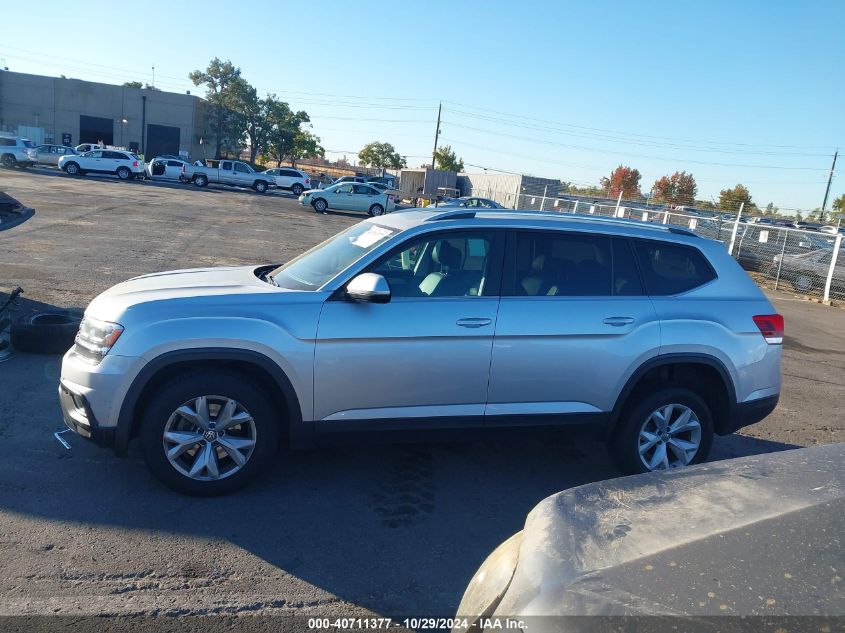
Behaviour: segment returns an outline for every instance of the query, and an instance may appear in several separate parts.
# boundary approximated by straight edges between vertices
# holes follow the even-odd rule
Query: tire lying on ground
[[[41,354],[63,354],[72,346],[81,321],[81,314],[67,311],[58,311],[54,312],[42,312],[26,316],[12,323],[10,333],[10,339],[13,347],[20,351]]]

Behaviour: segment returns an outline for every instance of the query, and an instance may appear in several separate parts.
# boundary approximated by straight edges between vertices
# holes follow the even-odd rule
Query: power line
[[[511,138],[523,141],[593,152],[615,155],[620,155],[664,161],[677,159],[669,159],[665,157],[614,150],[599,149],[592,147],[555,142],[543,139],[536,139],[510,134],[500,131],[496,131],[444,121],[447,125],[497,136]],[[684,158],[683,162],[696,164],[729,167],[737,167],[755,169],[772,169],[818,171],[828,171],[825,168],[794,166],[759,165],[715,162],[717,161],[706,161]]]
[[[477,106],[444,100],[444,103],[450,103],[477,111],[489,112],[514,119],[531,121],[569,128],[627,136],[684,142],[718,145],[749,147],[765,147],[785,149],[824,149],[828,147],[816,145],[812,146],[757,144],[708,140],[700,140],[642,134],[577,125],[514,114]]]

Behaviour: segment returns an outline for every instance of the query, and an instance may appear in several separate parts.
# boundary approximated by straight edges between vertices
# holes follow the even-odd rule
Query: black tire
[[[823,288],[823,283],[820,277],[812,273],[802,273],[800,272],[796,274],[791,283],[794,290],[799,293],[804,294],[808,294],[812,292]]]
[[[384,214],[384,207],[379,204],[373,204],[368,211],[369,215],[375,217],[380,216]]]
[[[316,198],[312,203],[314,210],[319,213],[324,213],[328,208],[328,204],[326,200],[321,198]]]
[[[304,187],[300,184],[296,183],[292,185],[291,190],[294,195],[298,197],[304,191]]]
[[[199,370],[187,372],[167,381],[151,395],[142,417],[139,435],[147,465],[160,481],[172,489],[184,494],[195,496],[215,496],[229,493],[245,485],[254,479],[271,464],[278,451],[280,438],[279,420],[269,399],[256,383],[237,371],[217,370]],[[217,480],[203,481],[193,479],[177,470],[170,462],[165,454],[163,434],[170,416],[184,403],[203,395],[212,394],[234,399],[248,410],[255,424],[255,447],[244,465],[231,475]]]
[[[82,175],[82,172],[77,162],[69,161],[63,165],[63,170],[69,175],[74,176],[78,175]]]
[[[198,175],[193,177],[193,183],[199,187],[206,187],[208,184],[208,178],[204,175]]]
[[[72,347],[81,322],[81,313],[61,312],[38,313],[24,317],[13,323],[10,332],[10,339],[13,346],[20,351],[38,354],[63,354]]]
[[[11,169],[15,167],[16,161],[15,157],[11,154],[4,154],[0,159],[0,164],[7,169]]]
[[[694,457],[689,463],[694,464],[704,461],[709,454],[713,441],[714,429],[711,411],[707,404],[696,392],[684,387],[666,387],[650,394],[644,395],[627,406],[609,441],[610,452],[618,468],[625,474],[636,474],[650,471],[640,457],[639,446],[640,431],[652,413],[669,404],[679,404],[690,408],[698,419],[701,429],[701,437],[698,450]]]
[[[131,171],[125,166],[117,167],[116,173],[117,177],[122,180],[129,180],[132,175]]]
[[[268,186],[265,181],[256,181],[253,186],[254,190],[259,193],[266,193]]]

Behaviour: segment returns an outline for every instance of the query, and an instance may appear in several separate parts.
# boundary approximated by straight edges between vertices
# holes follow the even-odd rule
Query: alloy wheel
[[[234,399],[217,395],[203,395],[185,402],[172,413],[165,426],[163,434],[163,449],[172,467],[186,477],[200,481],[210,481],[226,478],[241,470],[253,454],[257,437],[255,422],[246,408]]]
[[[682,467],[690,464],[695,458],[701,446],[702,434],[701,424],[693,409],[681,404],[667,404],[654,411],[647,417],[640,430],[638,440],[639,457],[645,467],[650,471]]]

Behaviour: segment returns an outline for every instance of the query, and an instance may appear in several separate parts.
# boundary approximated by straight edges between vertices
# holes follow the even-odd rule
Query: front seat
[[[432,259],[434,263],[440,266],[440,270],[429,273],[419,285],[420,290],[423,294],[431,296],[438,294],[438,290],[444,282],[449,276],[451,272],[461,268],[462,262],[462,255],[460,250],[450,244],[445,240],[439,240],[435,245],[432,251]]]

